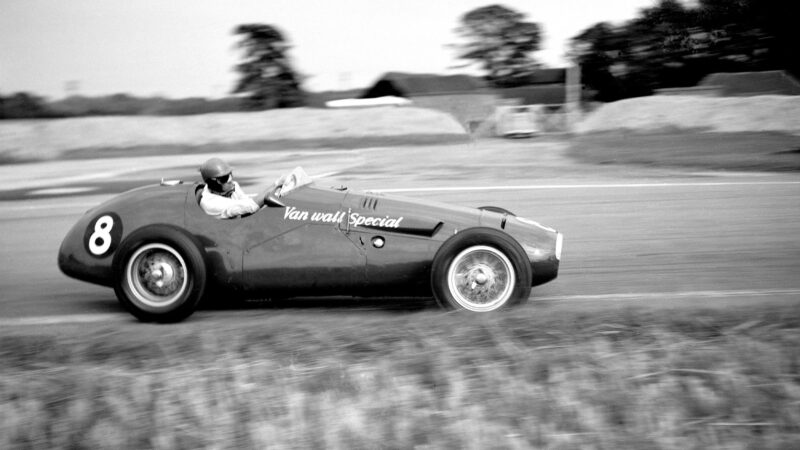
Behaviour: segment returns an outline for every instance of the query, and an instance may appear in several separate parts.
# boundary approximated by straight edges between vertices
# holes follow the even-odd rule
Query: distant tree
[[[571,59],[575,60],[580,64],[582,73],[582,82],[597,92],[596,100],[603,101],[611,101],[631,96],[628,88],[619,76],[619,72],[625,69],[622,54],[627,48],[625,36],[608,23],[604,22],[594,25],[573,38],[572,47],[570,51]]]
[[[582,67],[584,83],[598,92],[598,100],[606,101],[641,95],[649,95],[657,88],[693,86],[709,73],[785,69],[797,75],[800,70],[800,56],[796,43],[800,38],[796,27],[787,16],[786,3],[775,0],[701,0],[692,8],[676,0],[660,0],[655,6],[642,10],[637,17],[619,26],[612,26],[606,23],[595,24],[572,39],[571,58]]]
[[[641,11],[638,17],[618,27],[603,23],[596,24],[573,38],[571,56],[582,68],[582,81],[598,93],[596,99],[604,101],[651,94],[654,89],[671,85],[692,84],[696,79],[685,80],[687,72],[686,67],[692,57],[691,38],[693,31],[694,15],[675,0],[662,0],[658,5]]]
[[[0,97],[0,119],[24,119],[50,117],[55,116],[47,107],[44,99],[40,97],[24,92],[19,92],[7,97]]]
[[[528,77],[539,65],[531,54],[540,48],[541,34],[539,25],[525,20],[525,15],[521,13],[500,5],[492,5],[478,8],[467,13],[461,19],[461,25],[456,30],[467,42],[459,46],[458,58],[479,64],[486,73],[486,80],[495,87],[513,87],[525,84]]]
[[[301,106],[305,103],[297,75],[291,66],[287,54],[289,47],[282,33],[275,27],[264,24],[247,24],[236,27],[234,34],[242,37],[238,45],[244,52],[244,60],[235,67],[241,76],[233,91],[234,94],[247,94],[246,101],[246,107],[250,109],[263,109]]]
[[[763,68],[781,68],[789,71],[796,76],[800,76],[800,48],[797,44],[800,40],[800,28],[796,23],[800,8],[797,1],[771,0],[700,0],[698,11],[698,27],[707,32],[706,42],[710,51],[732,63]]]

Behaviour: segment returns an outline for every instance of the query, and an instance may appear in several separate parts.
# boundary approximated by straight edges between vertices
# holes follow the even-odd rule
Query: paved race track
[[[273,154],[265,159],[282,162],[263,169],[264,180],[250,180],[253,190],[295,163],[305,166],[311,174],[327,174],[323,182],[343,182],[357,189],[383,189],[411,197],[416,196],[469,206],[498,205],[563,231],[565,246],[559,279],[534,289],[530,307],[554,308],[585,307],[608,307],[635,302],[673,307],[702,303],[712,306],[759,302],[800,302],[800,177],[790,174],[695,173],[685,170],[648,169],[612,166],[584,166],[562,158],[562,144],[522,141],[511,143],[495,142],[458,147],[352,151],[339,154],[335,160],[320,152]],[[69,315],[77,321],[93,322],[92,318],[133,320],[118,307],[112,290],[74,281],[60,274],[55,264],[59,241],[84,210],[110,194],[25,197],[0,202],[0,249],[4,268],[0,274],[0,323],[46,323],[53,316]],[[199,312],[193,319],[226,318],[248,315],[244,310]],[[38,180],[35,170],[50,171],[54,168],[40,164],[21,167],[37,180],[35,188],[63,186]],[[116,179],[120,187],[142,175],[128,172]],[[107,160],[108,168],[126,166],[118,160]],[[188,168],[178,174],[189,179],[195,176]],[[243,160],[237,165],[244,173],[247,156],[236,156]],[[0,176],[12,173],[13,167],[3,166]],[[165,160],[162,171],[178,163]]]

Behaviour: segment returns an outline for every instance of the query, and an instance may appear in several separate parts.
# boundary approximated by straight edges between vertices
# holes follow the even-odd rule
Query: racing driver
[[[264,203],[264,196],[260,196],[257,202],[243,191],[237,182],[233,181],[232,167],[222,159],[214,157],[207,160],[199,169],[201,175],[206,185],[201,196],[200,205],[206,213],[220,219],[226,219],[238,217],[256,212]]]

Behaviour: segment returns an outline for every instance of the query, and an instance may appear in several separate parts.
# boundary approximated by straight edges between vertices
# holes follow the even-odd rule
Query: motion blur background
[[[353,0],[332,4],[298,1],[239,1],[226,6],[216,2],[135,2],[81,0],[68,3],[50,0],[19,1],[4,1],[0,18],[0,118],[69,117],[96,115],[177,115],[307,106],[323,108],[328,100],[396,95],[423,106],[444,109],[476,127],[501,105],[536,105],[551,111],[571,102],[584,110],[594,103],[657,94],[729,95],[798,94],[795,78],[800,70],[797,28],[791,19],[797,8],[786,2],[710,0],[677,1],[631,0],[600,3],[582,0],[551,2],[510,1],[498,6],[476,1],[392,4]],[[723,74],[767,71],[762,77],[749,78]],[[573,84],[578,90],[570,97],[566,84]],[[569,80],[565,68],[579,67]]]
[[[1,0],[0,5],[0,287],[0,448],[795,448],[800,440],[800,139],[800,32],[797,2],[770,0],[509,0],[499,4],[477,0],[428,1],[196,0]],[[55,256],[63,235],[87,209],[120,192],[165,178],[198,181],[197,166],[212,154],[231,160],[245,189],[262,187],[300,163],[321,183],[387,191],[467,206],[495,204],[559,229],[566,237],[559,279],[535,289],[528,305],[490,315],[468,316],[437,311],[429,299],[291,299],[230,305],[217,298],[185,323],[167,327],[137,323],[116,304],[113,291],[66,278],[56,267]]]

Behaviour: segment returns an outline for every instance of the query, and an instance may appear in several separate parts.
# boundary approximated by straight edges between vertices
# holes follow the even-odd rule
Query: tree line
[[[620,25],[599,22],[572,38],[571,58],[582,67],[584,84],[597,91],[597,100],[608,101],[651,94],[655,89],[694,86],[706,75],[717,72],[733,72],[775,70],[783,70],[800,77],[800,29],[796,26],[798,7],[796,2],[777,0],[697,0],[692,7],[676,0],[661,0],[655,6],[642,10],[635,18]]]
[[[650,94],[658,88],[693,86],[706,75],[716,72],[754,71],[782,69],[800,77],[800,27],[795,27],[797,3],[780,0],[695,0],[689,2],[674,0],[658,0],[652,7],[641,10],[636,17],[622,24],[596,23],[572,38],[569,59],[582,67],[582,83],[596,93],[594,100],[609,101]],[[235,67],[238,77],[230,98],[218,100],[194,99],[170,100],[159,98],[142,99],[121,94],[98,98],[72,97],[53,104],[29,93],[19,93],[6,97],[0,96],[0,118],[65,117],[83,115],[136,114],[169,115],[268,109],[324,104],[330,93],[312,94],[302,88],[303,76],[294,69],[289,56],[290,44],[282,31],[274,25],[254,23],[240,25],[233,31],[243,58]],[[490,87],[507,88],[528,85],[536,70],[542,67],[533,54],[541,47],[542,27],[519,12],[501,5],[493,4],[472,10],[461,16],[456,33],[463,41],[454,45],[457,60],[465,62],[459,67],[477,66]]]
[[[39,96],[24,92],[6,96],[0,95],[0,120],[8,119],[62,118],[92,116],[133,116],[137,115],[160,116],[170,116],[249,111],[255,109],[248,105],[247,100],[234,96],[217,99],[208,99],[199,97],[174,99],[159,97],[139,97],[121,93],[112,95],[92,97],[82,96],[71,96],[61,100],[51,101]],[[338,99],[344,96],[349,98],[360,95],[361,90],[313,92],[303,93],[303,106],[314,107],[323,107],[327,101]]]
[[[658,88],[695,86],[706,75],[719,72],[761,71],[781,69],[800,77],[800,27],[796,26],[798,3],[781,0],[657,0],[652,7],[643,9],[632,19],[619,25],[602,22],[593,25],[572,38],[569,59],[582,68],[582,82],[595,96],[590,100],[609,101],[652,94]],[[501,5],[494,4],[474,9],[463,15],[456,31],[464,42],[453,45],[464,68],[476,64],[490,87],[509,88],[531,84],[536,70],[542,67],[534,55],[541,45],[542,27],[521,13]],[[243,44],[251,58],[238,67],[243,76],[235,92],[248,94],[254,107],[291,105],[303,100],[297,93],[299,84],[282,52],[285,48],[282,35],[270,25],[240,27],[237,33],[244,35]]]

